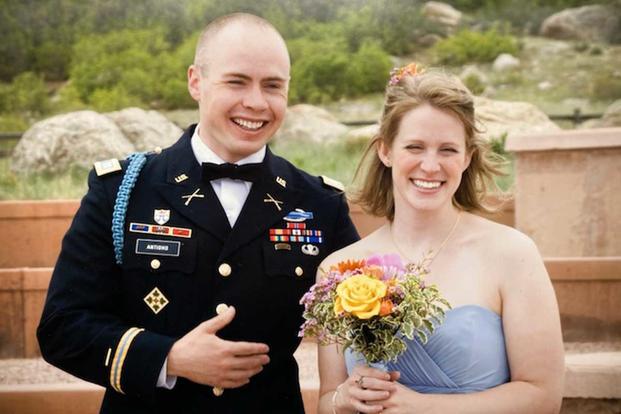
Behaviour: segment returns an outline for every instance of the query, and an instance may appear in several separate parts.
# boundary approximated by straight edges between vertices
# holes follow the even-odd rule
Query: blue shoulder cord
[[[112,236],[116,263],[119,265],[123,263],[124,228],[126,213],[131,192],[134,187],[140,172],[146,162],[146,153],[135,153],[128,156],[129,163],[118,190],[112,216]]]

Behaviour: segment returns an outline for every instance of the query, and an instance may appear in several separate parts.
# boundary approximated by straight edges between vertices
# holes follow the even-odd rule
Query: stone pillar
[[[621,256],[621,127],[600,129],[563,131],[553,133],[522,136],[509,136],[505,148],[515,154],[515,219],[516,227],[533,238],[544,257],[572,257]]]

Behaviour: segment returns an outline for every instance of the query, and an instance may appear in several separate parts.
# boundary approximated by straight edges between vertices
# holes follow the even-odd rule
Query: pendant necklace
[[[424,255],[420,263],[415,262],[407,255],[404,252],[400,247],[397,242],[393,232],[393,223],[390,224],[390,233],[392,241],[400,255],[408,261],[406,268],[408,272],[413,272],[417,269],[421,267],[428,268],[434,260],[444,247],[453,234],[457,227],[461,217],[461,211],[459,211],[456,219],[452,227],[448,233],[435,252],[431,248],[428,253]]]

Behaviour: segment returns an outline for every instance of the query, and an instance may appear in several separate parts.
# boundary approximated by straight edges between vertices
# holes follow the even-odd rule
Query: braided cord
[[[120,265],[123,261],[124,230],[125,218],[131,192],[135,185],[139,174],[147,159],[146,153],[135,153],[128,156],[129,163],[118,190],[112,216],[112,234],[116,263]]]

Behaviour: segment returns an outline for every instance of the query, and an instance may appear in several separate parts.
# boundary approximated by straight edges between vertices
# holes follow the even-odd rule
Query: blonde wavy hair
[[[492,151],[487,141],[479,136],[480,131],[476,125],[473,95],[463,83],[456,77],[437,69],[429,69],[422,73],[406,74],[387,86],[383,113],[381,118],[379,131],[370,141],[357,168],[354,178],[354,183],[360,183],[350,195],[349,199],[362,207],[365,212],[382,217],[387,217],[391,222],[394,218],[395,210],[391,170],[382,163],[377,152],[381,141],[390,149],[398,132],[401,121],[405,114],[423,104],[427,104],[455,115],[464,126],[467,151],[471,154],[471,162],[462,175],[462,180],[452,200],[453,204],[461,210],[491,212],[496,210],[482,201],[491,188],[500,193],[493,177],[504,174],[501,169],[504,160]]]

